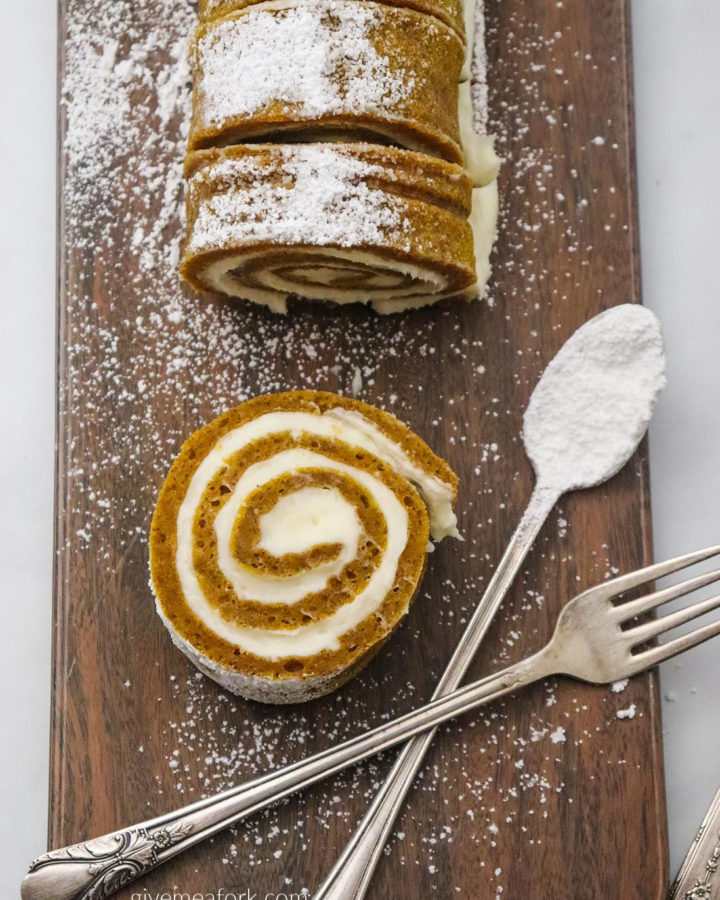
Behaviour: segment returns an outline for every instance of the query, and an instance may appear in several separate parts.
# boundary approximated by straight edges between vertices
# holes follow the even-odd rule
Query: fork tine
[[[720,595],[698,602],[690,606],[631,629],[626,633],[628,638],[632,641],[632,645],[636,646],[680,625],[699,617],[720,607]]]
[[[658,563],[630,573],[620,576],[591,589],[587,593],[596,593],[608,599],[616,596],[650,581],[663,577],[712,557],[720,554],[720,544],[715,546],[683,555],[664,562]]]
[[[660,590],[638,599],[621,604],[614,609],[618,621],[625,622],[666,603],[720,580],[720,569],[687,580]]]
[[[701,627],[687,634],[638,654],[633,657],[635,663],[631,674],[636,674],[650,668],[708,640],[720,633],[720,620]]]

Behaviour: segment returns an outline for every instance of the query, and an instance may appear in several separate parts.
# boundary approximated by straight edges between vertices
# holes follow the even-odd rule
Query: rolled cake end
[[[478,295],[473,231],[468,220],[473,204],[472,182],[461,167],[411,151],[364,144],[243,145],[190,154],[187,166],[187,241],[180,273],[195,288],[250,300],[282,312],[290,296],[344,303],[370,303],[383,313],[458,297],[470,299]]]

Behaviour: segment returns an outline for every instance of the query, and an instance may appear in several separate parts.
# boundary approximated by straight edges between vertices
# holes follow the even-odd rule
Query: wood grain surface
[[[175,62],[162,48],[163,28],[174,41],[187,22],[163,22],[168,0],[68,0],[61,4],[61,106],[57,536],[50,846],[61,846],[148,818],[310,753],[412,708],[428,698],[530,495],[533,476],[519,437],[523,410],[539,374],[567,337],[590,316],[616,303],[639,300],[629,27],[626,0],[538,3],[533,0],[488,0],[491,123],[505,162],[501,175],[502,219],[489,303],[443,307],[383,319],[367,310],[296,306],[286,319],[259,309],[193,297],[173,276],[180,230],[176,173],[183,140],[180,114],[153,118],[154,93]],[[431,556],[421,595],[397,635],[362,674],[338,693],[301,707],[274,709],[232,698],[202,676],[174,649],[156,614],[148,584],[147,533],[157,489],[184,436],[236,401],[270,389],[312,387],[349,392],[357,366],[363,375],[361,398],[393,410],[448,459],[460,476],[459,519],[465,542],[444,541]],[[660,900],[667,887],[667,855],[658,682],[653,673],[617,692],[560,680],[540,685],[441,729],[377,872],[372,898],[410,900],[423,897],[522,900]],[[474,679],[536,650],[549,635],[561,606],[580,589],[650,560],[649,493],[644,449],[611,484],[568,498],[548,523],[471,669]],[[249,820],[121,892],[123,899],[171,891],[279,896],[317,887],[346,842],[393,758],[390,753]],[[112,142],[117,120],[102,126],[90,157],[80,145],[81,123],[91,133],[100,113],[80,103],[82,53],[102,59],[116,30],[110,64],[93,69],[93,78],[119,78],[133,102],[117,109],[124,140]],[[130,75],[117,62],[135,59]]]

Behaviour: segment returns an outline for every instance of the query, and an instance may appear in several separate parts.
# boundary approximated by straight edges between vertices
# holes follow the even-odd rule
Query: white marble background
[[[54,392],[56,0],[1,0],[5,39],[0,57],[0,439],[0,546],[3,622],[0,632],[0,670],[5,694],[1,713],[0,768],[2,811],[0,826],[0,897],[15,897],[26,863],[45,847],[50,668]],[[720,130],[720,79],[717,68],[720,39],[719,0],[633,0],[640,201],[645,299],[663,321],[668,346],[670,385],[660,404],[651,435],[656,557],[661,558],[720,541]],[[720,780],[720,643],[715,641],[662,671],[667,783],[673,870],[678,866]]]

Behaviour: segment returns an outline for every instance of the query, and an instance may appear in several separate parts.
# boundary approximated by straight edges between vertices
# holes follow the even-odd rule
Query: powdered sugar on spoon
[[[658,395],[665,386],[665,353],[660,326],[652,312],[641,306],[623,303],[593,318],[573,334],[545,370],[532,395],[524,417],[523,439],[526,451],[534,466],[537,482],[531,505],[534,516],[545,516],[562,494],[572,490],[596,486],[616,474],[631,457],[647,430]]]

